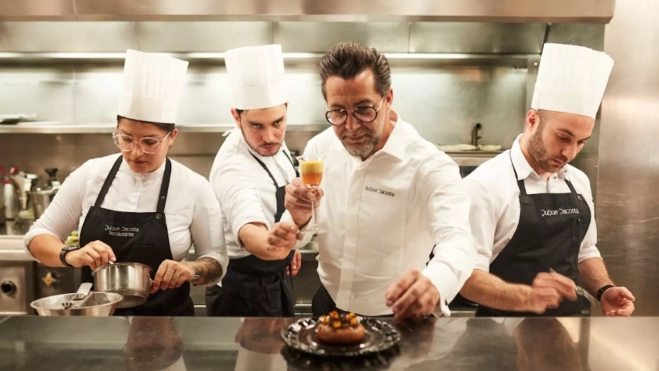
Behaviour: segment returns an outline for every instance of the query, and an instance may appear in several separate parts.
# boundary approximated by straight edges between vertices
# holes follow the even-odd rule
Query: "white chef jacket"
[[[520,134],[511,149],[480,165],[463,180],[464,188],[471,199],[470,224],[478,249],[476,268],[489,272],[489,266],[510,241],[516,231],[520,216],[519,189],[517,181],[523,179],[527,194],[550,193],[568,193],[571,191],[564,179],[569,179],[577,193],[581,194],[586,201],[591,211],[591,222],[581,245],[577,261],[581,262],[587,259],[601,256],[596,246],[597,235],[593,202],[589,179],[583,172],[568,164],[546,180],[533,170],[524,156],[519,145]],[[519,179],[516,178],[511,164],[511,157]]]
[[[365,315],[391,315],[392,311],[385,303],[386,290],[407,270],[417,268],[433,282],[441,297],[439,310],[446,315],[451,314],[446,303],[452,301],[472,272],[476,251],[468,221],[469,200],[461,189],[459,167],[450,157],[422,138],[414,128],[392,111],[392,119],[397,122],[384,147],[365,161],[348,154],[331,127],[310,140],[304,154],[325,156],[323,181],[321,187],[325,193],[318,209],[318,225],[329,232],[317,236],[319,248],[318,271],[322,283],[339,308]],[[434,258],[426,267],[434,245]]]
[[[208,182],[205,178],[179,163],[171,160],[171,174],[165,213],[172,256],[174,261],[181,261],[185,259],[193,242],[197,256],[215,258],[222,266],[223,275],[229,263],[222,228],[221,209]],[[67,178],[45,212],[32,226],[24,238],[26,252],[32,256],[27,246],[34,237],[41,234],[53,235],[65,241],[72,230],[81,229],[90,207],[94,205],[104,182],[119,155],[112,155],[87,161]],[[106,209],[124,212],[155,212],[165,169],[165,163],[154,172],[143,174],[133,172],[124,160],[121,165],[111,186],[101,206]]]
[[[239,230],[245,225],[251,223],[262,223],[269,229],[273,227],[277,205],[276,200],[276,189],[270,176],[251,155],[255,156],[266,165],[280,187],[288,184],[295,176],[295,170],[289,157],[290,153],[283,142],[277,155],[264,157],[251,150],[246,142],[242,133],[239,129],[234,129],[222,145],[214,161],[210,176],[210,182],[214,192],[222,208],[224,230],[229,257],[233,259],[245,257],[251,255],[244,247],[238,236]]]

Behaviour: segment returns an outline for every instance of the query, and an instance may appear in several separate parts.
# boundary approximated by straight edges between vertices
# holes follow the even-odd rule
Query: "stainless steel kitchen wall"
[[[441,67],[407,63],[403,65],[393,64],[394,107],[403,119],[413,124],[425,138],[436,143],[469,143],[471,126],[479,121],[483,126],[481,143],[501,144],[508,148],[522,127],[525,107],[526,70],[509,67],[485,66],[445,66]],[[0,114],[35,113],[41,121],[62,121],[82,125],[114,122],[121,81],[122,66],[116,64],[100,66],[63,64],[56,66],[7,66],[0,68]],[[42,161],[46,159],[53,164],[69,163],[63,170],[63,176],[73,164],[114,149],[108,135],[101,137],[90,135],[69,136],[14,134],[0,134],[0,164],[6,166],[14,162],[30,171],[42,171]],[[231,124],[230,108],[232,100],[224,66],[202,65],[196,66],[193,61],[189,69],[189,78],[179,111],[179,124]],[[320,91],[320,81],[314,65],[287,65],[287,78],[289,82],[289,125],[324,123],[325,104]],[[186,136],[193,137],[205,143],[203,134],[182,133],[176,147],[192,156],[197,141],[191,141],[188,148],[182,142]],[[218,134],[209,150],[204,143],[196,156],[213,154],[219,147],[222,137]],[[303,149],[304,143],[288,142],[295,149]],[[77,157],[73,163],[58,158]]]
[[[614,19],[606,28],[604,50],[616,60],[603,102],[600,133],[598,191],[596,210],[599,234],[599,246],[616,283],[627,286],[636,296],[636,315],[659,315],[659,197],[657,186],[659,179],[659,147],[656,143],[659,136],[659,35],[659,24],[656,17],[659,13],[659,3],[655,0],[638,0],[634,1],[617,1]]]

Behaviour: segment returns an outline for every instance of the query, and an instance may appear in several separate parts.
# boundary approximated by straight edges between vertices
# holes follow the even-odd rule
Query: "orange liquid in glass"
[[[323,161],[308,161],[300,163],[300,168],[302,176],[302,180],[305,185],[312,186],[319,186],[322,180],[323,174]]]

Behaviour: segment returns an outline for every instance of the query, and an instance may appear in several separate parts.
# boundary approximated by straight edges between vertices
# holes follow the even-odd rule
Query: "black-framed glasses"
[[[357,107],[352,110],[352,116],[356,119],[361,123],[369,123],[374,121],[377,117],[380,109],[386,97],[383,98],[379,106],[376,108],[373,106],[363,106]],[[332,125],[336,126],[340,126],[346,123],[348,115],[348,110],[344,109],[336,109],[327,111],[325,115],[327,121]]]
[[[165,140],[171,133],[171,131],[161,138],[145,137],[140,139],[139,142],[140,149],[147,154],[155,154],[158,150],[163,140]],[[132,136],[124,134],[119,133],[115,130],[112,135],[114,143],[121,151],[125,152],[129,152],[133,150],[136,142]]]

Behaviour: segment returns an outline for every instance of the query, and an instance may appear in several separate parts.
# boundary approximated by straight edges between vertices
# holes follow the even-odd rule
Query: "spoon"
[[[576,290],[577,294],[582,296],[586,298],[592,304],[599,307],[599,303],[595,297],[594,297],[579,285],[576,285]],[[550,272],[555,273],[557,273],[553,268],[549,268]]]
[[[69,301],[63,302],[62,305],[64,309],[75,309],[80,307],[86,300],[89,296],[90,291],[93,283],[84,283],[80,285],[78,290],[72,297]]]

